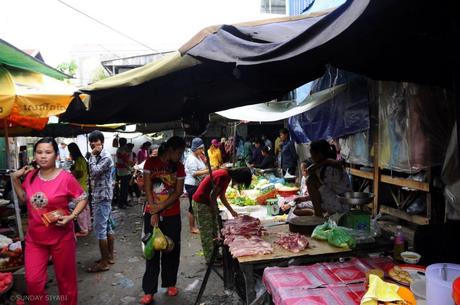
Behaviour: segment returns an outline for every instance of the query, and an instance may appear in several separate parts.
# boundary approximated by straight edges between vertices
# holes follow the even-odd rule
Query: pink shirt
[[[69,204],[72,201],[79,201],[85,195],[83,190],[76,179],[69,173],[63,170],[53,179],[49,180],[45,180],[38,175],[35,170],[27,175],[22,185],[26,193],[26,197],[28,213],[28,229],[26,237],[26,241],[47,245],[55,244],[61,240],[74,239],[74,226],[73,221],[69,221],[64,228],[52,224],[46,227],[41,218],[41,215],[57,209],[63,209],[70,215]],[[32,183],[31,180],[32,176],[36,176]]]

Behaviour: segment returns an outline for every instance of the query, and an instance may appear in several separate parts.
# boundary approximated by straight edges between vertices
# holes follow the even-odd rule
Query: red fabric
[[[139,165],[141,163],[148,158],[148,150],[143,148],[141,148],[138,152],[137,157],[137,161]]]
[[[174,164],[170,162],[164,162],[158,157],[151,157],[145,162],[144,169],[144,179],[149,176],[152,180],[153,196],[162,201],[166,200],[176,189],[177,179],[185,179],[185,170],[183,164],[180,162]],[[180,214],[180,200],[178,198],[171,207],[165,210],[160,213],[161,216],[174,216]],[[150,213],[150,206],[146,205],[145,213]]]
[[[54,305],[57,300],[62,305],[77,305],[78,292],[77,283],[76,256],[76,243],[75,238],[67,240],[62,240],[54,245],[40,245],[26,240],[25,255],[25,275],[29,304],[32,305],[48,305],[52,299]],[[51,255],[55,272],[59,290],[59,294],[47,296],[45,288],[47,277],[48,262]]]
[[[206,176],[200,184],[197,190],[193,196],[192,199],[197,202],[201,203],[210,204],[211,183],[211,179],[210,175]],[[215,187],[219,187],[222,191],[217,195],[225,194],[227,188],[231,180],[227,170],[223,169],[218,170],[214,171],[213,170],[212,175]]]
[[[54,179],[47,181],[41,179],[36,169],[28,174],[23,183],[23,187],[26,193],[27,206],[28,212],[28,229],[26,237],[26,241],[30,241],[38,244],[47,245],[54,245],[62,240],[74,239],[74,226],[73,221],[68,222],[65,227],[61,227],[54,225],[45,226],[40,215],[59,209],[63,209],[68,214],[70,214],[69,208],[69,204],[72,200],[81,196],[84,192],[77,180],[69,173],[63,170]],[[30,178],[35,177],[32,182]]]

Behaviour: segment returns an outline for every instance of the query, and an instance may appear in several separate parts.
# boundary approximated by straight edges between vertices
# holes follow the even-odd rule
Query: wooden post
[[[4,132],[5,150],[5,154],[7,167],[10,168],[10,163],[9,146],[9,140],[8,127],[8,123],[6,118],[3,119],[4,127]]]
[[[379,210],[379,188],[380,180],[379,157],[379,125],[378,92],[379,92],[378,88],[379,82],[371,81],[369,83],[370,98],[371,130],[373,150],[374,151],[373,160],[374,171],[373,172],[373,188],[374,200],[373,204],[372,213],[374,217],[378,214]]]
[[[11,182],[13,198],[14,205],[15,209],[16,221],[18,232],[19,238],[22,242],[24,239],[24,235],[22,226],[22,222],[20,212],[19,201],[17,195],[15,191],[13,182],[11,176],[11,172],[9,173]],[[13,168],[10,168],[9,141],[8,127],[8,123],[6,119],[4,119],[4,137],[5,141],[6,157],[6,161],[10,170],[13,170]]]

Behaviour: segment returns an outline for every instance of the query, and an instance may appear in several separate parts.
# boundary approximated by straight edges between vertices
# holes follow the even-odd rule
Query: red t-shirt
[[[79,197],[85,194],[77,180],[69,173],[63,170],[52,180],[43,180],[35,170],[27,175],[22,185],[26,195],[28,214],[28,227],[26,239],[28,241],[45,245],[52,245],[62,240],[74,239],[74,226],[73,221],[69,221],[65,227],[60,227],[53,224],[46,226],[40,216],[57,209],[63,209],[70,215],[69,203],[74,200],[78,201]],[[36,177],[31,181],[32,176]]]
[[[145,162],[144,169],[144,179],[149,176],[152,181],[153,195],[155,197],[160,201],[165,201],[176,189],[177,180],[185,179],[185,172],[183,164],[180,162],[175,163],[169,162],[164,162],[158,157],[151,157]],[[174,204],[160,213],[161,216],[174,216],[180,214],[180,201],[178,197]],[[145,213],[150,213],[150,206],[146,205]]]
[[[197,190],[194,194],[192,199],[197,202],[201,203],[210,204],[211,182],[211,178],[208,174],[203,180],[200,184]],[[227,188],[231,180],[227,170],[223,169],[218,169],[220,170],[213,171],[212,174],[214,185],[215,187],[219,187],[222,191],[217,195],[225,194]]]

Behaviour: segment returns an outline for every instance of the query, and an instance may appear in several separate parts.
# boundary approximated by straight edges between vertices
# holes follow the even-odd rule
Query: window
[[[261,0],[261,13],[278,14],[286,14],[286,0]]]

